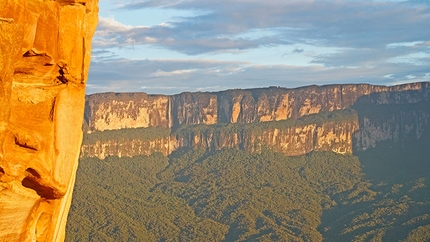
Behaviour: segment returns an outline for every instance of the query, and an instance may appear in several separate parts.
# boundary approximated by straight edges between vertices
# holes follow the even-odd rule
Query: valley
[[[186,93],[170,96],[139,94],[98,94],[87,97],[84,127],[85,134],[72,205],[67,228],[66,241],[321,241],[425,241],[430,239],[430,205],[429,186],[430,162],[429,83],[412,83],[407,85],[389,87],[365,85],[333,85],[320,87],[314,86],[292,89],[274,88],[228,91],[216,93]]]

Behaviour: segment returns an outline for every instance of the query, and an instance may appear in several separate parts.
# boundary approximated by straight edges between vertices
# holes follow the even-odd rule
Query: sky
[[[412,82],[430,81],[430,0],[395,1],[391,0],[219,0],[144,0],[137,1],[122,0],[99,0],[99,22],[93,41],[93,52],[86,93],[115,92],[145,92],[151,94],[175,94],[183,92],[211,91],[276,86],[291,88],[303,86],[348,83],[368,83],[378,85],[393,85]]]

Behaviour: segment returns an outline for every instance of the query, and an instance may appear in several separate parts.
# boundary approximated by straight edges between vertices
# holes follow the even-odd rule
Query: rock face
[[[387,141],[407,143],[418,140],[429,131],[430,109],[429,105],[430,83],[413,83],[392,87],[365,85],[347,85],[313,86],[294,89],[273,88],[244,90],[231,90],[215,93],[184,93],[173,96],[152,96],[145,94],[100,94],[87,96],[86,122],[90,133],[86,136],[98,135],[103,130],[121,130],[121,128],[138,128],[157,127],[167,130],[163,135],[148,139],[136,135],[117,138],[113,135],[107,136],[88,142],[84,141],[81,155],[103,159],[107,156],[129,156],[146,155],[153,152],[160,152],[167,155],[180,148],[202,148],[208,150],[218,150],[224,148],[236,148],[258,152],[265,147],[293,156],[301,155],[314,151],[333,151],[339,153],[352,153],[374,147],[381,142]]]
[[[102,139],[89,142],[85,140],[81,149],[81,156],[88,157],[96,157],[100,159],[104,159],[108,156],[129,157],[144,155],[149,155],[155,152],[159,152],[166,156],[180,148],[200,148],[208,150],[220,150],[224,148],[233,148],[242,149],[253,152],[260,152],[265,146],[291,156],[303,155],[312,151],[325,151],[330,150],[339,153],[352,153],[352,136],[354,132],[358,130],[358,122],[354,119],[351,120],[333,121],[321,124],[313,123],[299,126],[268,128],[263,131],[256,131],[251,128],[238,129],[237,131],[229,132],[222,128],[208,129],[201,132],[190,129],[183,129],[180,133],[176,133],[152,139],[140,138],[126,138],[128,137]]]
[[[85,113],[85,120],[91,125],[90,129],[94,131],[114,130],[123,128],[150,127],[171,127],[169,118],[171,97],[160,95],[149,95],[145,93],[103,93],[101,94],[95,94],[91,95],[86,98]]]
[[[97,22],[98,0],[54,0],[50,1],[30,0],[0,0],[0,101],[1,105],[0,116],[0,241],[64,241],[65,225],[70,204],[82,135],[80,121],[83,117],[85,86],[90,60],[92,38]]]
[[[124,128],[155,127],[170,127],[174,128],[184,125],[231,123],[251,123],[295,119],[308,115],[328,111],[341,110],[350,107],[358,102],[372,102],[372,104],[379,104],[415,102],[429,96],[430,90],[430,83],[413,83],[389,87],[364,84],[331,85],[325,86],[311,86],[294,89],[279,88],[275,87],[258,89],[242,90],[231,90],[214,93],[184,93],[172,96],[156,95],[148,95],[144,93],[102,94],[96,94],[88,96],[85,117],[90,131],[114,130]],[[371,95],[372,99],[362,98]]]
[[[396,112],[388,112],[385,110],[380,110],[379,114],[370,114],[359,117],[360,128],[354,135],[354,150],[359,151],[367,150],[369,148],[375,148],[379,143],[387,141],[399,144],[403,148],[413,144],[424,136],[429,135],[430,121],[430,107],[424,107],[417,109],[415,108],[410,111],[409,107],[405,107],[404,109]]]
[[[306,154],[312,151],[333,151],[337,153],[352,153],[352,135],[358,128],[358,122],[352,118],[351,120],[335,121],[331,121],[324,123],[312,123],[288,127],[269,127],[263,130],[256,131],[252,127],[248,128],[240,129],[236,132],[226,132],[222,129],[211,132],[194,132],[191,130],[184,130],[185,135],[179,135],[173,136],[171,140],[176,140],[175,146],[168,150],[172,151],[179,148],[202,148],[208,150],[220,150],[224,148],[230,148],[241,149],[252,152],[260,152],[265,147],[285,154],[289,156],[297,156]]]
[[[99,140],[92,143],[87,143],[82,145],[81,152],[81,156],[90,157],[96,157],[100,159],[104,159],[108,156],[129,157],[137,156],[142,155],[149,155],[155,152],[159,152],[166,156],[178,148],[177,141],[175,137],[171,137],[167,136],[149,140],[150,139],[126,138],[115,139],[105,140]]]

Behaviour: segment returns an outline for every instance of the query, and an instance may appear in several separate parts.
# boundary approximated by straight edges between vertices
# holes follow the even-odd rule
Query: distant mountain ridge
[[[275,87],[252,89],[239,89],[216,92],[186,92],[175,95],[152,95],[144,93],[104,93],[88,95],[86,100],[85,119],[89,131],[100,131],[127,128],[153,127],[176,128],[182,125],[233,123],[246,123],[275,121],[299,118],[311,114],[345,109],[357,103],[368,102],[375,104],[395,104],[414,103],[428,99],[430,92],[430,82],[412,83],[388,87],[365,84],[352,84],[317,86],[309,86],[291,89]]]
[[[259,152],[262,148],[267,147],[290,156],[304,155],[312,151],[333,151],[339,153],[351,153],[355,150],[365,150],[384,141],[401,142],[418,140],[428,130],[430,113],[429,106],[430,82],[407,84],[389,87],[364,84],[354,84],[319,86],[312,86],[290,89],[276,87],[242,90],[230,90],[212,93],[207,92],[183,93],[171,96],[161,95],[149,95],[145,93],[109,93],[87,95],[85,114],[85,128],[88,132],[81,150],[81,156],[103,158],[110,156],[129,157],[160,152],[167,155],[179,148],[203,148],[209,150],[219,150],[223,148],[234,148]],[[150,132],[146,128],[153,128],[151,138],[144,138],[142,134]],[[130,134],[134,132],[142,135],[120,135],[126,130]]]

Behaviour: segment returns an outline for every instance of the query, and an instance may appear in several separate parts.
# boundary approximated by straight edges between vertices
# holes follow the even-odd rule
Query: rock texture
[[[88,96],[87,95],[85,109],[85,119],[90,125],[90,129],[94,131],[114,130],[123,128],[150,127],[171,127],[169,118],[171,97],[160,95],[149,95],[145,93],[102,93]]]
[[[388,141],[392,144],[400,144],[400,147],[404,148],[416,143],[416,142],[426,135],[429,136],[430,120],[430,107],[425,107],[418,109],[414,109],[410,110],[408,106],[406,108],[397,112],[393,112],[383,113],[387,110],[380,110],[379,114],[364,115],[359,118],[360,128],[354,135],[354,150],[361,151],[376,147],[379,143]]]
[[[215,93],[184,93],[172,96],[148,95],[143,93],[125,94],[95,94],[87,97],[86,118],[89,131],[88,136],[104,133],[100,130],[120,130],[124,128],[158,127],[169,131],[155,138],[140,138],[137,134],[132,137],[124,135],[119,139],[112,135],[84,143],[81,149],[81,155],[103,159],[107,156],[129,156],[146,155],[156,151],[168,155],[180,148],[201,148],[209,150],[218,150],[224,148],[236,148],[258,152],[265,147],[293,156],[306,154],[312,151],[332,151],[343,154],[375,147],[378,143],[386,141],[398,143],[406,143],[419,140],[430,129],[430,109],[429,105],[430,83],[411,83],[409,84],[390,87],[366,85],[347,85],[313,86],[294,89],[274,88],[243,90],[231,90]]]
[[[155,152],[159,152],[166,156],[170,154],[178,148],[178,144],[177,140],[173,137],[168,136],[154,139],[150,139],[126,138],[103,140],[99,140],[93,143],[84,143],[81,148],[81,156],[86,157],[96,157],[100,159],[104,159],[109,156],[126,157],[130,157],[142,155],[149,155]]]
[[[240,129],[236,132],[225,132],[222,129],[214,132],[204,132],[196,133],[191,130],[184,130],[186,135],[175,135],[172,140],[176,140],[175,146],[170,149],[171,152],[178,148],[202,148],[208,150],[220,150],[224,148],[230,148],[241,149],[252,152],[260,152],[264,148],[268,148],[285,154],[289,156],[297,156],[306,154],[312,151],[332,151],[343,154],[348,153],[352,153],[352,135],[358,128],[358,122],[354,119],[341,121],[332,121],[320,124],[314,123],[289,127],[271,128],[269,127],[263,130],[255,131],[251,128]]]
[[[291,118],[295,119],[308,115],[328,111],[341,110],[350,107],[358,102],[369,102],[376,104],[415,102],[428,97],[430,92],[430,83],[412,83],[392,87],[363,84],[330,85],[326,86],[311,86],[293,89],[280,88],[276,87],[245,90],[231,90],[214,93],[184,93],[172,96],[156,95],[150,95],[143,93],[126,93],[118,94],[112,93],[91,95],[87,97],[86,110],[86,122],[90,131],[114,130],[124,128],[153,127],[171,127],[175,129],[182,125],[233,123],[248,123],[287,120]]]
[[[294,156],[306,154],[312,151],[325,151],[330,150],[339,153],[353,153],[352,136],[354,132],[358,130],[358,122],[354,119],[337,122],[333,121],[322,124],[315,123],[298,126],[279,128],[268,128],[262,132],[256,132],[249,128],[239,129],[233,132],[225,132],[225,129],[209,129],[197,132],[192,129],[185,129],[179,134],[174,133],[170,135],[153,139],[137,138],[115,138],[99,140],[92,142],[84,142],[81,149],[81,156],[86,157],[96,157],[100,159],[104,159],[108,156],[129,157],[144,155],[149,155],[155,152],[159,152],[166,156],[180,148],[200,148],[208,150],[220,150],[224,148],[232,148],[243,149],[252,152],[259,152],[265,147],[269,147],[274,150],[284,153],[290,156]]]
[[[0,0],[0,101],[1,105],[0,120],[0,241],[64,241],[65,225],[70,204],[82,135],[80,121],[83,117],[85,85],[90,61],[91,41],[97,22],[98,0],[54,0],[50,1],[30,0]]]

